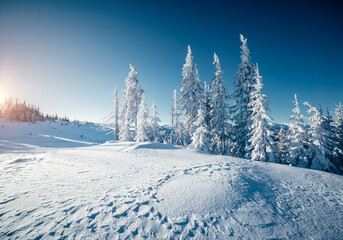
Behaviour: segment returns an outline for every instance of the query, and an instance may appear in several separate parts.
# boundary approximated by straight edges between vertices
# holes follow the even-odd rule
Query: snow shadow
[[[56,137],[57,136],[45,135],[41,134],[36,136],[22,136],[14,137],[8,140],[0,139],[0,152],[7,153],[5,152],[24,151],[32,151],[38,147],[49,148],[73,148],[84,147],[99,144],[98,142],[83,141],[66,138]]]
[[[136,149],[166,149],[171,150],[179,149],[181,148],[177,146],[172,144],[167,143],[167,144],[160,143],[156,143],[150,142],[152,143],[141,144],[137,146],[136,145]]]

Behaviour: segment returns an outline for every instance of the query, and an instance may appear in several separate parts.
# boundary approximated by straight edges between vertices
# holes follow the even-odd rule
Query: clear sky
[[[130,63],[134,65],[139,73],[138,80],[146,92],[146,96],[149,106],[154,100],[158,107],[163,123],[169,123],[170,101],[173,91],[182,81],[181,70],[185,60],[188,43],[192,48],[195,62],[198,66],[201,81],[211,82],[214,73],[213,54],[214,50],[219,57],[224,71],[224,80],[232,94],[234,75],[240,60],[240,33],[247,37],[253,63],[258,63],[264,84],[263,91],[271,102],[271,115],[275,122],[287,122],[292,108],[293,94],[297,93],[300,101],[308,101],[314,105],[333,108],[335,104],[343,100],[343,45],[343,1],[223,1],[106,1],[69,1],[0,0],[0,91],[7,95],[39,105],[44,113],[64,115],[74,119],[98,121],[113,109],[112,94],[114,87],[123,90]]]

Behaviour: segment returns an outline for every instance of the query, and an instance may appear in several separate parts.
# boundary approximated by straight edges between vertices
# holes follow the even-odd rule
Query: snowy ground
[[[151,143],[138,144],[132,143],[112,143],[98,144],[111,137],[87,125],[75,126],[71,124],[62,127],[59,122],[34,125],[4,123],[0,130],[0,239],[65,239],[124,239],[128,238],[169,239],[193,238],[198,239],[228,239],[232,238],[249,239],[343,239],[343,176],[323,172],[268,163],[255,162],[223,156],[208,155],[171,145]]]

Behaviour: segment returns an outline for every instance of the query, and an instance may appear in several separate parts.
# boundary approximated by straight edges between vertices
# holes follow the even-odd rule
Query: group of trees
[[[111,128],[115,134],[115,140],[128,141],[134,140],[138,142],[151,141],[161,142],[162,140],[159,123],[161,121],[158,116],[157,108],[153,102],[152,108],[152,116],[150,117],[149,111],[145,100],[144,91],[138,83],[137,76],[138,74],[134,66],[130,64],[130,71],[125,81],[126,87],[123,93],[121,110],[119,111],[118,91],[115,87],[114,96],[115,109],[104,119],[104,126],[107,128]]]
[[[20,103],[18,99],[14,100],[12,98],[8,98],[4,100],[4,101],[0,106],[0,118],[1,118],[7,121],[31,122],[34,123],[37,121],[42,121],[44,118],[43,114],[40,111],[39,107],[29,104],[28,105],[25,101]]]
[[[329,111],[324,115],[321,108],[318,109],[307,102],[302,103],[308,107],[307,113],[310,114],[309,119],[309,126],[305,122],[305,117],[301,113],[297,95],[294,95],[295,100],[294,101],[295,106],[292,112],[291,118],[292,122],[287,129],[281,128],[276,138],[277,140],[278,159],[280,163],[284,163],[304,167],[328,171],[338,173],[343,172],[343,143],[342,139],[343,133],[343,110],[341,102],[336,106],[335,113],[335,117],[332,117]]]
[[[38,121],[50,120],[54,121],[56,120],[60,120],[69,122],[70,121],[68,117],[60,117],[56,114],[57,115],[50,115],[48,114],[44,115],[37,106],[31,104],[27,104],[25,101],[21,102],[17,98],[14,100],[10,97],[4,100],[0,105],[0,119],[2,119],[6,121],[11,121],[24,122],[35,123]]]
[[[161,137],[158,114],[153,103],[151,118],[144,97],[144,92],[138,83],[136,69],[130,64],[131,71],[126,79],[126,88],[123,92],[121,111],[119,112],[119,105],[117,89],[115,91],[115,109],[106,122],[115,132],[117,140],[125,141],[134,140],[139,142],[146,141],[168,142],[174,144],[185,145],[214,154],[227,155],[255,160],[288,164],[334,172],[343,171],[343,113],[341,104],[337,106],[335,119],[329,115],[325,116],[321,111],[306,102],[304,103],[308,108],[309,120],[309,127],[305,122],[305,118],[300,112],[299,104],[295,95],[295,107],[291,116],[292,122],[279,130],[274,127],[268,114],[269,102],[266,95],[262,93],[263,84],[258,65],[251,62],[250,52],[247,45],[247,39],[240,35],[240,39],[242,43],[240,61],[234,83],[233,93],[230,95],[223,79],[223,73],[218,56],[214,52],[214,77],[209,85],[201,83],[197,67],[194,61],[190,45],[182,70],[183,79],[178,90],[174,89],[171,101],[171,130]]]

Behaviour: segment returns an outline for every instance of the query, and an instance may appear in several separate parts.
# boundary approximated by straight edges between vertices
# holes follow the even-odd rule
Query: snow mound
[[[114,139],[113,134],[101,130],[100,126],[92,124],[78,124],[73,122],[59,121],[50,121],[38,122],[35,124],[20,122],[6,122],[0,120],[0,130],[1,134],[0,145],[0,151],[4,152],[21,151],[25,151],[34,149],[38,146],[44,148],[67,148],[82,147],[102,143],[108,140]]]
[[[224,156],[204,154],[185,148],[166,144],[123,142],[114,144],[106,134],[87,127],[80,131],[78,127],[55,125],[55,131],[44,123],[33,127],[33,135],[26,135],[26,125],[11,126],[6,125],[4,134],[0,134],[1,149],[0,156],[0,239],[129,239],[238,239],[343,239],[343,176],[312,170],[270,163],[256,162]],[[108,142],[99,144],[89,138]],[[10,148],[9,142],[19,148]],[[84,140],[80,139],[79,134],[84,134]],[[47,139],[52,141],[48,144],[43,144]]]

